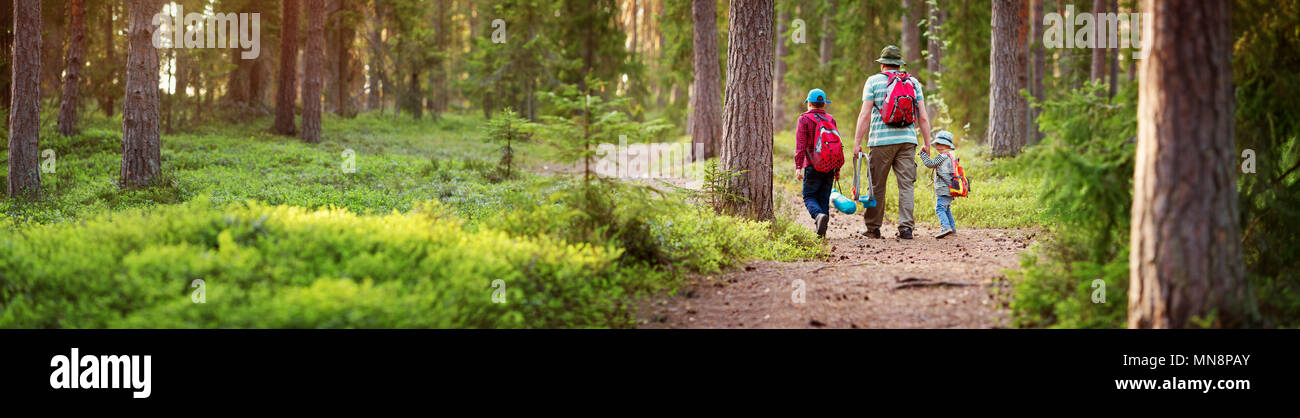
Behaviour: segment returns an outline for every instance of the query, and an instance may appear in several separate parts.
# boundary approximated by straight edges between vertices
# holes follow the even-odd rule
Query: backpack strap
[[[831,124],[832,128],[837,128],[833,122],[833,121],[823,118],[816,113],[812,112],[808,112],[804,114],[812,115],[812,116],[817,120],[822,122]]]
[[[812,149],[811,146],[809,149],[805,150],[808,166],[812,166],[813,162]],[[810,111],[801,114],[800,118],[805,118],[811,116],[814,118],[816,118],[815,114]],[[812,140],[814,141],[818,140],[818,136],[819,132],[814,131]]]
[[[878,75],[882,75],[886,77],[886,87],[888,87],[889,82],[893,79],[885,72],[880,72],[876,74]],[[880,107],[876,105],[876,104],[874,100],[874,94],[872,98],[872,103],[873,109],[880,109]],[[888,100],[888,92],[886,95],[886,100]]]

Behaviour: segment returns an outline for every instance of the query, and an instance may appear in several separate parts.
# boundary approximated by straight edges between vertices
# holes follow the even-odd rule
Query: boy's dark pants
[[[834,174],[820,172],[810,166],[804,168],[804,177],[803,192],[804,202],[811,217],[815,218],[820,214],[827,214],[829,217],[829,202],[834,180]]]

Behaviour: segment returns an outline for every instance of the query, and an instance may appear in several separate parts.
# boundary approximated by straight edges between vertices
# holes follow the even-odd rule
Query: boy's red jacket
[[[801,170],[805,167],[811,164],[809,157],[813,151],[815,135],[818,133],[818,125],[812,116],[805,116],[809,113],[818,113],[834,122],[833,116],[821,109],[813,109],[799,116],[796,134],[796,146],[794,160],[796,168]],[[838,168],[835,173],[836,179],[840,174]]]

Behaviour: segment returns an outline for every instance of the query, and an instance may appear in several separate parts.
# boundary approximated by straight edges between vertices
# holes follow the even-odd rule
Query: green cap
[[[876,62],[890,65],[902,66],[906,64],[902,59],[902,53],[900,47],[893,45],[888,45],[881,52],[880,58],[876,60]]]

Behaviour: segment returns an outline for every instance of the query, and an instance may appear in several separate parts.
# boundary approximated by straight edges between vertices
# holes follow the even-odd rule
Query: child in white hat
[[[951,210],[952,197],[950,191],[950,183],[955,169],[950,151],[955,148],[953,140],[953,134],[944,130],[938,132],[931,144],[935,146],[937,153],[936,157],[932,160],[927,152],[918,153],[925,166],[936,170],[935,177],[936,213],[941,225],[941,231],[935,235],[936,240],[955,234],[955,222]]]

